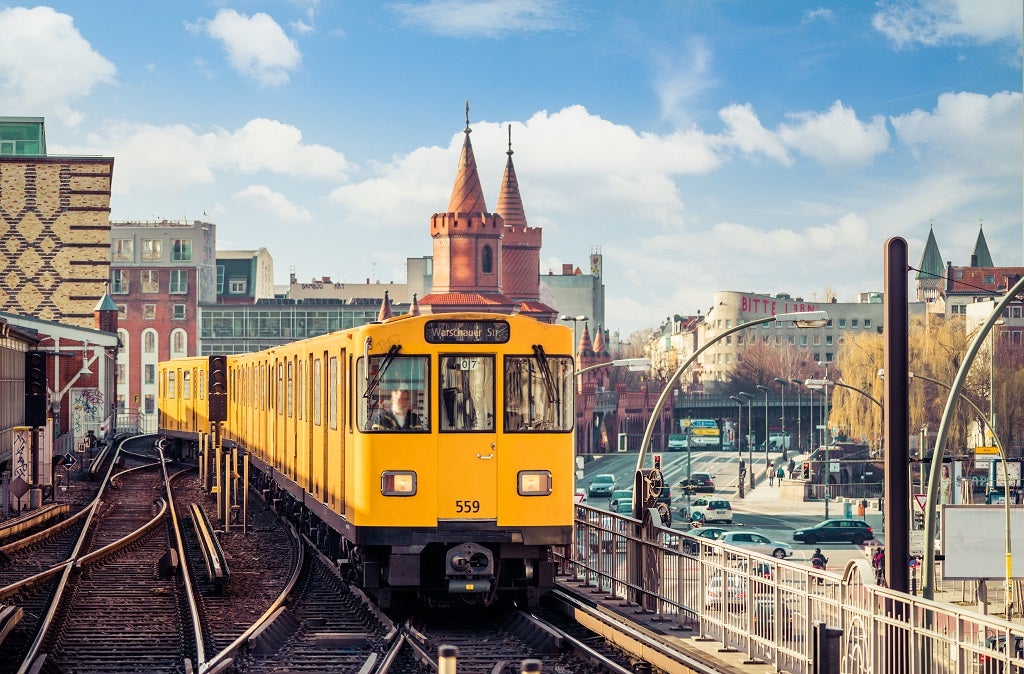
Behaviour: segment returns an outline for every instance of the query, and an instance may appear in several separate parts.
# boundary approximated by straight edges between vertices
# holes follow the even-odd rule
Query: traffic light
[[[802,468],[802,476],[804,480],[810,480],[810,462],[804,462]]]
[[[654,455],[654,467],[657,471],[661,469],[661,456],[659,455]]]
[[[45,426],[46,422],[47,394],[47,364],[46,353],[39,351],[27,351],[25,367],[25,425],[36,427]]]
[[[214,422],[227,421],[227,395],[228,391],[227,368],[227,361],[226,356],[221,355],[209,356],[209,421]]]

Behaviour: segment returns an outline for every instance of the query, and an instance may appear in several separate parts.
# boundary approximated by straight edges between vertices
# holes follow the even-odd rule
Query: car
[[[774,640],[776,624],[782,624],[782,639],[792,641],[794,628],[792,611],[786,602],[780,602],[780,621],[775,621],[775,598],[770,596],[762,596],[754,599],[751,606],[751,620],[754,635],[769,640]]]
[[[730,530],[722,527],[709,526],[705,526],[685,531],[682,540],[683,551],[688,554],[695,555],[698,553],[700,546],[700,539],[711,540],[717,540],[719,536]]]
[[[717,540],[727,545],[745,548],[759,553],[781,559],[793,556],[793,549],[789,544],[772,540],[760,532],[746,531],[728,531],[719,536]]]
[[[850,519],[827,519],[811,527],[798,529],[793,532],[793,537],[795,541],[811,544],[829,542],[849,542],[859,545],[874,538],[872,527],[862,520]]]
[[[978,659],[980,667],[980,671],[986,674],[994,674],[1003,672],[1005,668],[1005,663],[1001,660],[985,654],[979,654]],[[1007,636],[1003,634],[990,636],[986,639],[985,645],[988,650],[1001,654],[1005,654]],[[1024,657],[1024,636],[1020,635],[1013,635],[1015,647],[1014,658],[1020,658]]]
[[[633,490],[616,490],[611,494],[609,505],[609,510],[614,513],[633,515]]]
[[[728,524],[732,524],[733,514],[731,504],[728,500],[722,499],[697,498],[691,502],[688,511],[688,516],[691,521],[704,523],[721,522]],[[684,507],[684,517],[687,514]]]
[[[692,473],[689,478],[685,478],[678,483],[684,492],[688,491],[692,493],[714,493],[715,489],[715,485],[712,476],[708,473]]]
[[[590,483],[587,494],[591,497],[610,497],[616,489],[617,485],[614,474],[597,474]]]
[[[739,576],[731,575],[724,577],[720,573],[710,579],[706,587],[705,598],[705,608],[710,609],[741,610],[746,606],[747,593],[746,580]]]

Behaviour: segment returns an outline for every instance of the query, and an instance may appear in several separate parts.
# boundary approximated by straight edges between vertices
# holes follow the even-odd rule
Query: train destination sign
[[[501,344],[509,342],[510,328],[508,322],[502,320],[491,321],[433,320],[427,322],[424,329],[425,339],[428,343],[441,344],[473,343],[480,344]]]

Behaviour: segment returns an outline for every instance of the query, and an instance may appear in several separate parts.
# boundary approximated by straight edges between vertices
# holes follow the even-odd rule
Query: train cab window
[[[570,431],[573,425],[573,361],[571,357],[561,356],[546,356],[542,353],[528,356],[509,356],[505,358],[504,375],[505,432],[519,432]]]
[[[367,375],[366,358],[360,358],[357,365],[359,393],[358,404],[358,418],[363,431],[381,432],[430,431],[428,358],[420,356],[374,356],[369,359],[369,371]]]
[[[472,431],[493,431],[495,427],[494,415],[495,409],[494,356],[475,354],[457,355],[441,355],[439,360],[440,414],[440,430],[461,432]]]

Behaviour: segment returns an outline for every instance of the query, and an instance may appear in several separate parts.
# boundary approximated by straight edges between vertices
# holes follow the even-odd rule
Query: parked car
[[[829,542],[849,542],[859,545],[874,538],[873,530],[865,521],[853,519],[830,519],[808,528],[797,529],[793,533],[794,540],[810,544]]]
[[[713,493],[715,490],[715,485],[712,476],[708,473],[692,473],[689,478],[680,479],[679,485],[684,492],[688,491],[692,493]]]
[[[790,544],[771,540],[763,534],[755,531],[729,531],[724,533],[717,538],[722,543],[751,550],[766,555],[781,559],[793,556],[793,551]]]
[[[609,504],[609,510],[614,513],[624,514],[628,514],[632,515],[633,511],[633,490],[617,490],[612,493]]]
[[[689,507],[688,516],[691,521],[704,523],[721,522],[728,524],[732,523],[733,515],[731,504],[728,500],[722,499],[699,498],[692,501]],[[682,511],[685,517],[687,514],[685,505]]]
[[[590,483],[588,493],[589,497],[610,497],[615,490],[617,485],[614,474],[597,474]]]
[[[746,606],[747,591],[746,582],[742,577],[732,575],[724,577],[720,573],[710,579],[706,588],[705,597],[705,605],[707,609],[741,610]]]

